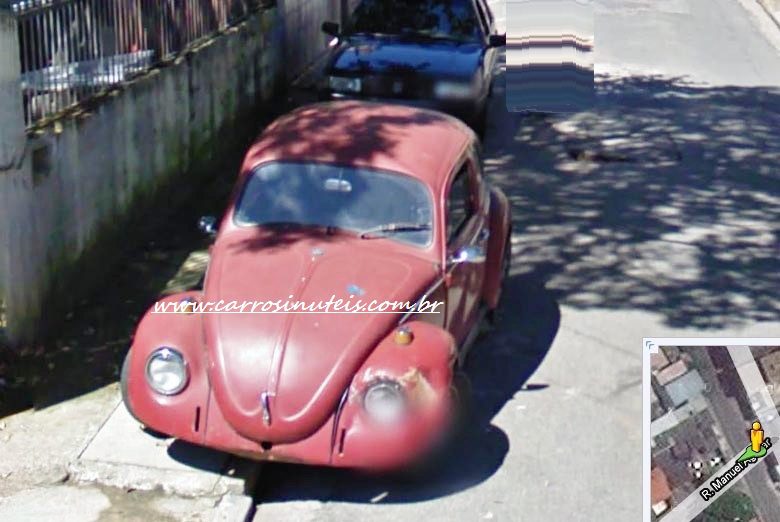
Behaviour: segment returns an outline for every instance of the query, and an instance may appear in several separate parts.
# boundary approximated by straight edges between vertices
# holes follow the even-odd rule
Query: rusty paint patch
[[[400,377],[399,381],[406,390],[412,403],[421,406],[430,406],[436,399],[436,393],[434,389],[423,373],[417,368],[410,368],[407,372]]]

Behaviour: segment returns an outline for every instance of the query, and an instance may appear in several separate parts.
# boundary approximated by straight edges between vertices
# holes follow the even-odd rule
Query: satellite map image
[[[772,522],[780,520],[780,465],[775,455],[780,426],[776,404],[780,401],[780,346],[743,346],[662,346],[651,353],[649,360],[650,382],[649,404],[650,416],[650,474],[651,520],[682,522],[710,522],[731,521]]]

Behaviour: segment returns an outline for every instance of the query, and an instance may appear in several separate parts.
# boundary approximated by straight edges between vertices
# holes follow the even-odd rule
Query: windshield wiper
[[[366,239],[372,235],[408,232],[431,230],[431,225],[426,223],[391,223],[378,226],[365,230],[360,233],[360,239]]]

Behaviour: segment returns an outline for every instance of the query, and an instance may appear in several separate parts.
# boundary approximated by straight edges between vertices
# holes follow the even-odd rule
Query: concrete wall
[[[354,8],[359,0],[279,0],[277,8],[264,11],[171,64],[131,82],[92,104],[90,109],[61,119],[35,135],[25,136],[19,85],[18,43],[15,23],[0,0],[0,330],[15,345],[41,336],[43,325],[56,324],[61,311],[92,283],[100,283],[100,275],[92,272],[84,279],[82,272],[100,265],[103,257],[124,234],[123,225],[128,219],[150,209],[149,205],[180,177],[197,184],[197,170],[204,171],[224,153],[225,143],[240,142],[256,128],[251,121],[271,98],[326,51],[329,38],[320,31],[323,20],[343,21],[344,14]]]
[[[57,305],[68,300],[82,275],[74,272],[88,256],[100,258],[101,250],[123,236],[122,221],[140,211],[164,187],[185,174],[188,182],[197,182],[194,172],[201,170],[217,159],[224,144],[246,128],[239,115],[254,115],[279,91],[284,79],[284,26],[279,8],[257,14],[224,35],[216,38],[174,63],[141,77],[94,104],[93,108],[78,115],[65,117],[28,140],[25,156],[19,167],[0,172],[0,301],[4,298],[7,318],[6,335],[14,345],[41,335],[41,325],[56,322]],[[21,97],[0,95],[0,136],[6,148],[24,127],[21,112]],[[5,20],[0,27],[0,49],[16,48],[14,27]],[[4,151],[2,159],[14,155]]]

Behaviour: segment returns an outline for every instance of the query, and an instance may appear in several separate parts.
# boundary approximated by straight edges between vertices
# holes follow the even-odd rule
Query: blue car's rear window
[[[404,34],[463,40],[475,40],[480,36],[479,23],[471,0],[363,0],[355,10],[351,18],[348,30],[357,33],[372,33],[398,35]]]

